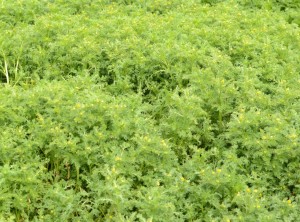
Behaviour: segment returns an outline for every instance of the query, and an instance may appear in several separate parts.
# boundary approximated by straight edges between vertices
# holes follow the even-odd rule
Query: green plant
[[[7,221],[249,221],[296,221],[299,216],[299,138],[300,40],[298,18],[299,4],[295,1],[204,1],[196,0],[152,1],[148,0],[128,1],[91,0],[81,1],[0,1],[0,102],[0,220]]]

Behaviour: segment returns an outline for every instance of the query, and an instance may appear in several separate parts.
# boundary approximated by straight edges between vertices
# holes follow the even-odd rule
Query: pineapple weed
[[[200,0],[134,0],[32,0],[0,1],[0,72],[1,76],[0,99],[0,221],[206,221],[299,221],[300,177],[300,151],[299,147],[300,115],[300,4],[298,0],[263,1],[257,0],[230,0],[226,1]]]

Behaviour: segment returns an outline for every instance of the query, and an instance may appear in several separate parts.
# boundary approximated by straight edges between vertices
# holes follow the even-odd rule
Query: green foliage
[[[0,1],[0,129],[0,221],[248,221],[297,221],[299,217],[300,179],[298,175],[300,156],[299,146],[300,124],[300,66],[299,1],[246,1],[230,0],[226,1],[178,0],[171,1],[125,0],[81,0],[20,1]]]

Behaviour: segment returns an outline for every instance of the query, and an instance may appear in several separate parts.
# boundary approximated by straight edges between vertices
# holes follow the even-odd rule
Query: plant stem
[[[4,60],[4,66],[6,79],[6,83],[9,84],[9,80],[8,67],[6,60]]]

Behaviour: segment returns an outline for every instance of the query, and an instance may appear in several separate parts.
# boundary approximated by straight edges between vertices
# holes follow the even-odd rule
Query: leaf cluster
[[[299,1],[228,1],[176,0],[172,1],[124,0],[87,0],[23,1],[0,1],[0,73],[1,77],[0,96],[0,220],[9,221],[296,221],[299,216],[300,179],[298,175],[300,156],[299,150],[300,120],[300,66]]]

